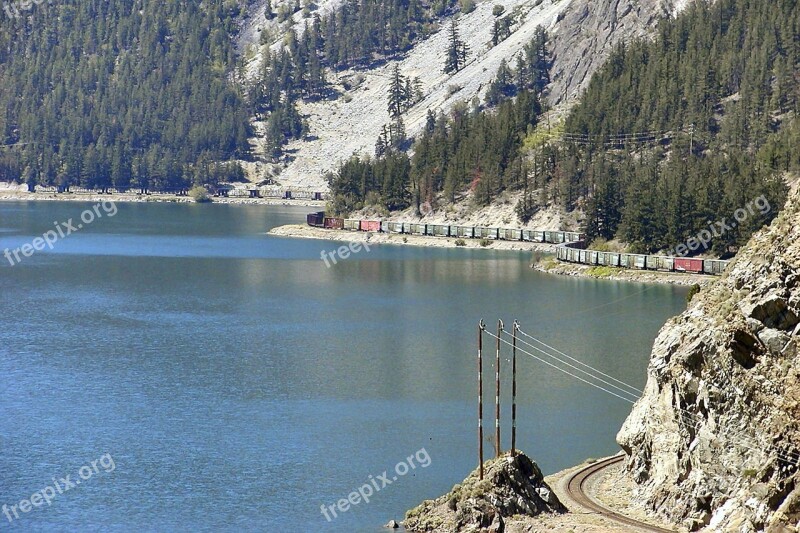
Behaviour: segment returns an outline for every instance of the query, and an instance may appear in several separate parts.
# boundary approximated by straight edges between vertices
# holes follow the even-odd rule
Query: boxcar
[[[633,261],[631,267],[644,270],[647,266],[647,256],[641,255],[632,254]]]
[[[429,225],[429,231],[432,227],[432,234],[435,236],[446,237],[450,237],[450,226],[446,225]]]
[[[324,226],[325,213],[321,211],[321,212],[307,214],[307,223],[309,226],[322,227]]]
[[[724,271],[728,263],[727,261],[717,260],[704,260],[704,272],[708,274],[717,275],[721,275]]]
[[[324,217],[324,227],[327,229],[343,229],[344,223],[344,219],[336,217]]]
[[[409,225],[409,229],[408,233],[412,234],[421,235],[425,235],[426,233],[426,224],[421,224],[413,223]]]
[[[500,239],[512,241],[518,241],[522,240],[522,230],[516,229],[502,229],[499,231]]]
[[[360,223],[360,230],[363,231],[376,232],[380,232],[381,228],[381,222],[373,220],[361,220]]]
[[[468,226],[457,226],[457,236],[464,238],[473,238],[475,235],[475,228]]]
[[[697,259],[675,258],[675,270],[680,271],[696,273],[703,273],[703,259]]]
[[[657,262],[657,269],[664,271],[670,271],[670,272],[674,270],[674,258],[665,256],[659,256],[656,258]]]
[[[497,239],[499,235],[499,231],[497,228],[481,227],[475,227],[475,238]]]
[[[382,225],[382,231],[389,233],[403,233],[403,229],[404,227],[402,222],[383,222]],[[385,229],[383,228],[385,224]]]
[[[356,231],[360,230],[360,221],[357,219],[344,219],[343,224],[343,229],[347,230]]]
[[[608,259],[608,263],[606,263],[610,266],[619,267],[620,265],[620,254],[616,253],[608,253],[607,255]]]

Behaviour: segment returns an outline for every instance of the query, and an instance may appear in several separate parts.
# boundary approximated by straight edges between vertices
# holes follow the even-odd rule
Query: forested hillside
[[[0,148],[0,181],[13,180],[59,186],[175,188],[242,175],[238,165],[221,165],[215,162],[237,159],[248,153],[248,120],[251,113],[237,87],[228,80],[236,61],[231,43],[239,8],[234,0],[208,0],[204,2],[124,0],[66,0],[0,12],[0,122],[0,144],[17,146]]]
[[[764,193],[775,207],[783,204],[785,187],[782,174],[800,168],[800,131],[796,118],[800,103],[800,7],[796,1],[719,0],[714,3],[696,2],[679,18],[661,23],[655,42],[636,41],[614,51],[606,65],[594,77],[586,93],[566,121],[566,129],[585,146],[567,146],[561,157],[570,172],[562,189],[567,191],[566,204],[584,194],[588,197],[589,233],[609,238],[616,235],[644,250],[667,248],[708,226],[709,222],[731,217],[734,211]],[[750,219],[714,241],[718,252],[743,244],[753,230],[776,215],[776,209],[765,216]],[[617,135],[652,131],[654,140],[671,139],[645,149],[632,142],[609,151],[606,142]]]
[[[578,208],[587,214],[586,230],[592,237],[619,238],[638,251],[667,250],[716,221],[732,218],[734,212],[763,194],[776,209],[751,216],[714,239],[713,248],[722,254],[742,244],[755,229],[775,216],[786,195],[785,172],[800,170],[800,128],[795,118],[800,100],[800,7],[793,1],[720,0],[714,3],[698,2],[681,15],[661,22],[655,40],[638,40],[616,48],[607,64],[597,72],[581,101],[568,116],[562,130],[569,132],[549,142],[543,133],[531,131],[537,122],[538,98],[516,99],[514,115],[528,120],[500,120],[504,110],[490,107],[516,74],[501,68],[484,109],[460,109],[445,121],[436,121],[416,142],[411,165],[390,165],[409,185],[408,202],[424,200],[443,190],[442,200],[451,201],[454,191],[473,190],[476,204],[485,205],[506,189],[525,191],[516,211],[523,222],[540,208],[556,205],[570,211]],[[337,210],[388,197],[383,183],[396,183],[400,178],[365,179],[371,167],[347,165],[331,180]],[[491,124],[491,134],[471,133],[479,142],[453,143],[466,131],[463,125]],[[547,63],[546,42],[533,54],[521,54],[520,70],[536,58],[537,67]],[[495,139],[510,139],[511,152],[496,150]],[[378,157],[372,168],[388,169]],[[466,155],[453,158],[455,145]],[[430,142],[435,131],[448,131]]]

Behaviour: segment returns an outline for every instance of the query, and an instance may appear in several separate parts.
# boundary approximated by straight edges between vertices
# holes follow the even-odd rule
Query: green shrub
[[[460,239],[456,239],[455,244],[457,247],[461,247],[466,246],[466,243],[464,239],[458,238]]]
[[[482,239],[481,239],[479,243],[481,247],[487,247],[491,245],[493,241],[489,239],[484,238]]]
[[[195,203],[204,203],[211,202],[211,199],[209,195],[207,190],[202,186],[195,186],[188,192],[189,196],[193,199]]]
[[[687,294],[686,299],[687,303],[690,303],[694,296],[699,293],[701,288],[698,284],[697,284],[692,285],[692,286]]]
[[[616,269],[606,266],[596,266],[590,268],[586,270],[587,275],[594,277],[601,278],[609,277],[615,273]]]

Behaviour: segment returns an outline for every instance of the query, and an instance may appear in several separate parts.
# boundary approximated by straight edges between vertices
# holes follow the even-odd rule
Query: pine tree
[[[454,73],[460,70],[465,64],[468,51],[467,45],[459,37],[456,21],[453,19],[451,23],[448,41],[448,46],[446,54],[446,59],[444,69],[444,73]]]
[[[402,114],[409,99],[407,80],[400,72],[399,64],[395,64],[391,76],[391,80],[388,95],[388,111],[391,118],[396,119]]]

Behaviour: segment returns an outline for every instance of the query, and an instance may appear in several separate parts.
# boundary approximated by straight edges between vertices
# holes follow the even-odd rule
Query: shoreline
[[[31,193],[8,189],[0,189],[0,201],[12,202],[17,201],[56,201],[79,202],[102,202],[107,201],[125,203],[197,203],[190,197],[171,194],[157,194],[143,195],[132,193],[103,194],[99,193],[86,194],[66,193]],[[242,205],[274,205],[308,207],[325,207],[325,201],[304,199],[256,198],[211,197],[211,204]]]
[[[274,236],[344,242],[366,242],[370,244],[383,244],[440,248],[451,248],[535,252],[554,252],[554,245],[541,243],[494,240],[487,246],[480,246],[480,239],[462,239],[465,243],[462,247],[455,244],[458,238],[452,237],[441,237],[417,235],[392,234],[330,229],[312,227],[305,224],[283,225],[269,230],[266,234]]]
[[[602,267],[563,262],[553,259],[543,261],[533,265],[534,269],[543,273],[555,275],[599,279],[604,280],[643,283],[650,283],[687,286],[699,285],[703,287],[721,278],[706,274],[690,274],[682,273],[625,269],[614,267]]]
[[[367,242],[371,244],[384,244],[441,248],[456,248],[513,251],[555,253],[556,244],[492,240],[490,246],[480,246],[480,239],[464,239],[465,246],[455,246],[456,238],[448,237],[376,233],[345,230],[327,229],[312,227],[305,224],[294,224],[276,227],[268,231],[268,235],[284,237],[311,239],[339,242]],[[584,265],[557,262],[553,257],[532,265],[533,269],[546,274],[638,283],[649,283],[688,286],[697,285],[704,286],[718,279],[714,276],[652,271],[645,271],[611,268],[607,271]]]

